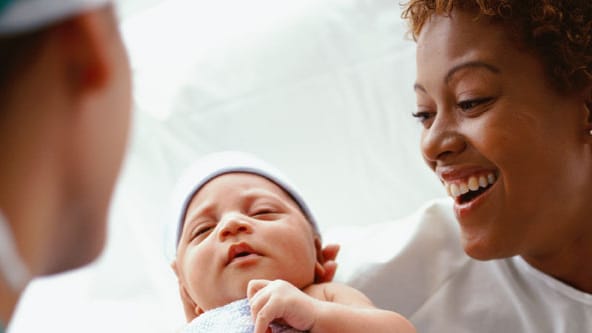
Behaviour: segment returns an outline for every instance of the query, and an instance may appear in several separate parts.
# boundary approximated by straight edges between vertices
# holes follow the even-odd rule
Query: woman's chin
[[[496,259],[506,258],[512,256],[511,254],[507,254],[499,249],[499,242],[489,241],[487,238],[483,237],[478,238],[474,237],[468,237],[463,233],[462,241],[462,245],[465,253],[472,258],[477,260],[484,261]]]

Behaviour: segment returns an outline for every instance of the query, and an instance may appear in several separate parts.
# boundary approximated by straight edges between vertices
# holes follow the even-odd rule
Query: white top
[[[518,332],[522,333],[561,332],[592,332],[592,295],[577,290],[535,269],[518,256],[502,260],[478,261],[467,256],[462,250],[457,223],[453,214],[451,200],[446,199],[433,202],[419,210],[415,215],[394,222],[362,228],[342,244],[342,252],[338,260],[341,268],[347,272],[340,276],[365,293],[380,307],[396,311],[410,319],[421,333],[440,332]],[[368,252],[368,239],[373,240]]]

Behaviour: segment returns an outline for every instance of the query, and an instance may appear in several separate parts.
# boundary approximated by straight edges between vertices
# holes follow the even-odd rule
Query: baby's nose
[[[253,227],[251,223],[245,217],[240,214],[229,214],[226,216],[224,216],[220,222],[219,237],[222,240],[226,239],[227,237],[234,236],[241,233],[250,233],[253,231]]]

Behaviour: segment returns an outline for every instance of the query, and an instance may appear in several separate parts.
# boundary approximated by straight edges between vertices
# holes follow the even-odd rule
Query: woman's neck
[[[585,293],[592,294],[592,265],[590,265],[590,258],[592,258],[592,229],[571,242],[568,243],[558,251],[542,255],[522,255],[523,258],[531,265],[541,271]]]

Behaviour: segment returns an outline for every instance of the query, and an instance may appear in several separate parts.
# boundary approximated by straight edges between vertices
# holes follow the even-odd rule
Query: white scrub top
[[[554,332],[592,332],[592,295],[577,290],[535,269],[519,257],[487,261],[477,261],[467,256],[462,249],[458,227],[453,212],[451,199],[433,201],[410,217],[388,223],[359,228],[342,242],[342,249],[338,259],[339,267],[336,279],[340,279],[359,289],[372,299],[376,306],[398,312],[411,320],[420,333],[443,332],[504,332],[531,333]],[[340,235],[334,234],[334,240],[338,240]],[[340,276],[339,269],[344,271]]]

